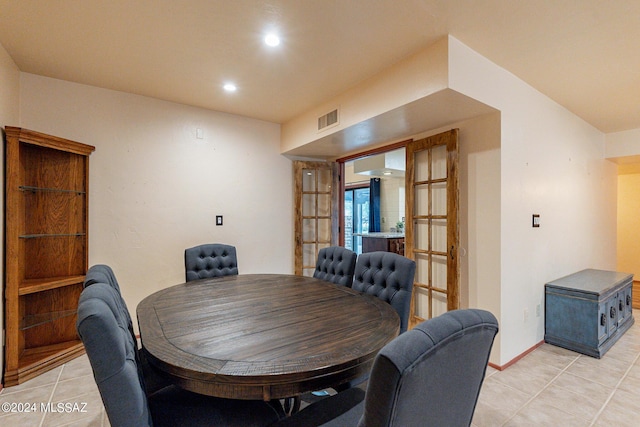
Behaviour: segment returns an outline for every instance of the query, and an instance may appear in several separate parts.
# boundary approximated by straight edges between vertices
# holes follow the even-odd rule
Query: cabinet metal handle
[[[619,310],[621,313],[624,309],[623,300],[619,300]]]
[[[628,295],[626,297],[626,305],[631,305],[631,297],[632,296]]]
[[[604,313],[602,313],[600,317],[600,322],[601,326],[605,326],[606,324],[606,317]]]
[[[610,309],[610,316],[611,318],[615,318],[616,316],[617,310],[616,312],[616,307],[612,306]]]

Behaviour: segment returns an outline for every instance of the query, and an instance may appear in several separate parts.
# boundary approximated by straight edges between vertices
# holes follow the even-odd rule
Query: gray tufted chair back
[[[119,285],[114,273],[110,266],[101,264],[98,264],[93,266],[88,270],[84,280],[83,287],[89,286],[95,283],[106,283],[113,287],[119,294],[121,293]]]
[[[360,423],[367,426],[470,426],[487,366],[492,345],[498,330],[497,320],[490,312],[476,309],[452,311],[422,323],[390,343],[381,350],[374,362],[364,404],[364,413]]]
[[[360,292],[376,296],[392,305],[400,317],[400,334],[407,330],[413,284],[416,266],[415,261],[391,252],[371,252],[358,255],[352,288]]]
[[[98,264],[89,268],[86,275],[83,283],[83,287],[86,288],[95,284],[100,283],[107,284],[114,289],[116,295],[119,301],[120,312],[124,319],[124,321],[132,337],[134,342],[137,342],[130,315],[123,298],[121,292],[117,279],[111,267],[107,265]]]
[[[365,394],[361,388],[355,387],[318,401],[276,423],[271,427],[297,427],[310,425],[325,427],[389,427],[470,426],[486,371],[490,353],[498,328],[497,320],[489,311],[476,309],[451,311],[421,323],[384,346],[375,358]]]
[[[126,427],[163,427],[188,426],[199,427],[210,426],[229,427],[242,426],[267,427],[282,416],[281,410],[267,402],[215,398],[186,391],[176,386],[167,384],[150,392],[149,385],[149,371],[145,371],[143,352],[138,351],[135,339],[128,331],[131,327],[126,305],[114,287],[107,283],[95,282],[85,288],[81,294],[78,305],[77,331],[84,345],[111,426]]]
[[[152,422],[148,407],[143,378],[139,368],[137,357],[137,345],[129,332],[131,326],[126,306],[115,288],[106,283],[94,283],[84,289],[79,299],[78,310],[77,331],[84,345],[93,370],[95,380],[99,390],[111,425],[116,426],[151,426]]]
[[[215,277],[234,275],[238,275],[238,267],[236,249],[234,246],[223,244],[205,244],[190,248],[185,250],[185,265],[186,281]]]
[[[319,251],[315,270],[313,276],[314,277],[340,285],[351,287],[354,273],[357,255],[356,253],[343,247],[332,246],[324,248]]]

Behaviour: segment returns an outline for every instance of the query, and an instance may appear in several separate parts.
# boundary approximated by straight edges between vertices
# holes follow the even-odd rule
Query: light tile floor
[[[477,427],[516,426],[577,426],[640,427],[640,323],[634,325],[600,360],[547,344],[543,345],[503,372],[489,368],[479,399],[472,426]],[[87,357],[83,356],[18,386],[3,389],[0,393],[0,404],[36,404],[35,411],[18,413],[0,411],[0,426],[55,427],[61,426],[88,427],[109,426]],[[59,402],[70,404],[71,411],[45,412],[46,407],[57,409]]]
[[[477,405],[472,425],[476,427],[513,426],[602,426],[635,427],[640,426],[640,324],[635,323],[601,359],[597,359],[554,346],[545,343],[512,366],[502,371],[489,368]]]
[[[7,427],[57,427],[62,426],[85,427],[97,427],[110,426],[95,382],[87,356],[83,355],[65,364],[17,386],[5,388],[0,392],[0,426]]]

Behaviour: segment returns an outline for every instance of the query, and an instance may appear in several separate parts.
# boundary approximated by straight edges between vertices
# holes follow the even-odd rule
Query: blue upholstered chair
[[[136,345],[137,352],[137,339],[134,330],[130,314],[122,297],[119,284],[114,272],[110,266],[101,264],[97,264],[89,268],[84,280],[83,287],[85,288],[94,284],[99,283],[107,284],[114,289],[118,302],[118,306],[123,308],[121,313],[123,317],[133,341]],[[145,380],[147,393],[159,390],[164,387],[170,384],[165,378],[157,374],[150,366],[141,352],[138,352],[138,368],[142,370]]]
[[[168,386],[151,394],[146,393],[144,376],[140,367],[137,345],[129,332],[130,328],[126,305],[115,288],[107,283],[93,282],[83,290],[79,300],[78,310],[77,331],[84,344],[103,403],[112,427],[177,426],[265,426],[281,418],[281,410],[263,401],[242,401],[213,398],[185,391],[175,386]]]
[[[133,329],[130,313],[126,309],[126,305],[122,297],[120,287],[115,275],[111,267],[103,264],[98,264],[89,268],[85,277],[83,288],[90,286],[97,283],[105,283],[112,287],[116,292],[117,296],[119,299],[119,307],[125,307],[121,314],[126,318],[124,320],[133,339],[137,344],[135,333]]]
[[[315,270],[313,276],[314,277],[340,285],[351,287],[354,273],[357,255],[356,253],[343,247],[334,246],[323,248],[319,251]]]
[[[356,264],[352,288],[360,292],[376,296],[390,304],[397,312],[400,318],[400,334],[407,330],[416,265],[414,261],[397,254],[389,252],[370,252],[359,255]]]
[[[380,351],[374,362],[366,392],[359,388],[352,388],[312,404],[292,416],[277,422],[273,427],[309,427],[313,426],[334,427],[392,427],[467,426],[471,424],[478,397],[485,375],[491,348],[498,329],[497,319],[487,311],[475,309],[450,311],[440,316],[423,322],[411,330],[397,337]]]
[[[234,275],[238,275],[238,266],[236,250],[234,246],[223,244],[203,244],[185,250],[185,265],[186,281],[223,276]]]
[[[355,291],[375,296],[388,303],[395,309],[400,319],[399,335],[407,330],[410,311],[411,296],[416,266],[415,261],[395,253],[378,251],[360,254],[357,259],[352,287]],[[358,385],[366,381],[369,377],[368,373],[360,377],[342,384],[335,385],[334,388],[340,392]]]
[[[83,288],[95,283],[106,283],[116,289],[119,294],[121,293],[119,285],[114,273],[110,266],[101,264],[97,264],[89,268],[85,277]]]

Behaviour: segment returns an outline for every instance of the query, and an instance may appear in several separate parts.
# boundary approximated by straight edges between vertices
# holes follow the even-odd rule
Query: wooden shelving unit
[[[5,178],[6,189],[5,210],[5,323],[6,333],[4,386],[16,385],[53,368],[83,353],[84,348],[76,332],[77,304],[88,265],[88,184],[89,156],[96,148],[92,146],[16,127],[6,127]]]

